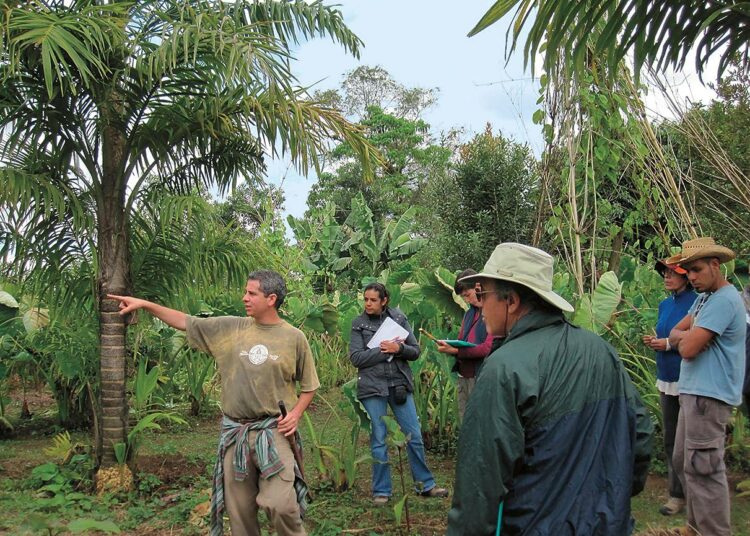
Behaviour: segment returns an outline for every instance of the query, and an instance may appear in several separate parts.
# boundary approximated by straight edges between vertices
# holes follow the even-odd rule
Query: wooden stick
[[[419,328],[419,331],[425,335],[432,340],[436,342],[438,342],[438,339],[430,333],[422,328]]]

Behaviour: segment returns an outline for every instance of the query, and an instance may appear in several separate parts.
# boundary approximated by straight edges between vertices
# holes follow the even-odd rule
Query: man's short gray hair
[[[275,308],[277,309],[282,305],[287,294],[287,288],[283,278],[279,273],[269,270],[259,270],[249,273],[248,280],[258,281],[260,290],[263,292],[264,296],[268,296],[271,294],[276,294]]]

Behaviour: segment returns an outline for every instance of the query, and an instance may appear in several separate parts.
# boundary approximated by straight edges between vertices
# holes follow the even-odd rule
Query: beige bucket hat
[[[682,264],[699,259],[713,257],[718,258],[720,263],[724,263],[735,258],[735,253],[730,249],[726,247],[718,245],[712,237],[701,237],[689,240],[682,242],[682,251],[663,261],[667,264]]]
[[[574,310],[573,306],[560,296],[552,291],[553,265],[553,257],[542,250],[522,244],[509,242],[500,244],[496,247],[483,269],[481,273],[462,278],[459,282],[468,282],[483,278],[497,279],[516,283],[527,287],[547,302],[559,309],[569,312]]]

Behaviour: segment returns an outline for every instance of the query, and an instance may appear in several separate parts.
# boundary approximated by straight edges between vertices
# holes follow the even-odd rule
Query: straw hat
[[[533,247],[517,243],[502,243],[496,247],[483,269],[481,273],[459,279],[460,282],[468,282],[483,278],[502,280],[519,284],[530,289],[544,300],[559,309],[569,312],[574,310],[573,306],[560,296],[552,291],[553,257],[541,250]]]
[[[682,252],[670,257],[664,261],[667,264],[682,264],[693,261],[698,259],[714,257],[718,258],[720,263],[724,263],[735,258],[735,253],[730,249],[726,247],[718,245],[712,237],[702,237],[682,242]]]

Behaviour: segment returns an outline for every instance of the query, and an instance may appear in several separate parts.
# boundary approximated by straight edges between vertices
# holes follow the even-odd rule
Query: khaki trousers
[[[457,396],[459,416],[459,420],[462,421],[464,416],[470,395],[476,383],[476,377],[466,378],[458,376],[457,381]]]
[[[224,489],[225,505],[228,515],[233,536],[260,536],[261,532],[257,517],[259,507],[265,511],[272,524],[274,529],[279,536],[306,536],[294,488],[294,457],[289,442],[277,429],[273,429],[275,445],[284,466],[283,470],[268,479],[261,478],[255,460],[250,460],[248,464],[248,475],[244,481],[235,480],[232,460],[235,452],[235,444],[226,451],[224,458]],[[257,431],[248,433],[249,444],[254,447]],[[251,456],[255,458],[254,449]]]
[[[724,460],[725,431],[731,415],[732,407],[716,399],[701,396],[680,394],[680,406],[673,457],[673,466],[682,484],[686,499],[688,525],[702,536],[731,536],[729,491]]]

